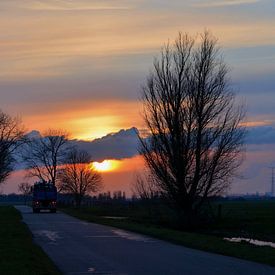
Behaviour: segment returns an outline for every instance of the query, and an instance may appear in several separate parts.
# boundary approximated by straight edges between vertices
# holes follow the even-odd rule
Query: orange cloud
[[[131,7],[128,2],[127,6],[125,1],[115,1],[117,2],[111,1],[91,1],[80,0],[76,1],[56,1],[52,2],[46,1],[43,2],[39,1],[31,1],[29,5],[24,6],[23,4],[20,8],[28,8],[32,10],[53,11],[85,11],[90,10],[94,11],[101,10],[119,10],[130,9]]]
[[[115,170],[119,169],[121,162],[122,161],[116,160],[108,160],[110,159],[99,162],[94,162],[91,164],[93,168],[99,172],[105,173],[106,172],[111,172]]]
[[[140,107],[139,102],[135,101],[129,101],[107,100],[105,101],[71,102],[58,105],[51,108],[48,113],[37,114],[34,109],[31,114],[23,117],[24,124],[27,125],[30,130],[35,129],[41,131],[43,131],[49,128],[60,128],[69,131],[73,138],[87,140],[98,138],[113,132],[116,132],[123,128],[129,128],[134,126],[142,128],[143,122],[139,111]]]
[[[259,0],[216,0],[212,0],[210,1],[198,1],[192,6],[199,7],[203,7],[201,8],[210,7],[216,7],[231,6],[247,4],[253,4],[261,1]]]
[[[241,126],[250,127],[265,126],[270,125],[274,123],[274,121],[270,120],[264,120],[262,121],[250,121],[244,122],[240,124]]]
[[[113,160],[117,165],[116,169],[111,170],[108,172],[103,172],[102,174],[104,187],[104,191],[110,191],[112,192],[118,190],[125,191],[129,197],[132,192],[132,186],[135,179],[136,172],[144,170],[144,164],[143,160],[141,156],[136,156],[136,157],[119,160]],[[5,185],[2,185],[2,192],[7,193],[18,192],[18,184],[21,182],[26,181],[25,174],[25,170],[20,170],[13,172],[11,176],[7,181]],[[32,179],[31,182],[35,182],[35,179]]]
[[[33,1],[28,5],[19,1],[8,1],[16,4],[5,3],[5,13],[1,14],[0,32],[3,36],[0,43],[1,57],[1,63],[5,70],[1,70],[0,77],[6,81],[27,80],[41,78],[53,78],[78,73],[84,70],[90,71],[93,66],[99,67],[101,62],[95,58],[102,57],[125,56],[135,53],[157,53],[161,46],[169,38],[173,40],[179,30],[194,33],[200,31],[206,26],[210,29],[219,37],[222,44],[227,47],[265,45],[275,44],[275,30],[274,19],[264,18],[249,20],[245,17],[220,11],[218,16],[206,13],[204,9],[190,8],[189,4],[181,5],[182,9],[153,10],[147,10],[145,4],[141,1],[121,1],[114,3],[114,1],[74,1],[53,1]],[[205,5],[227,5],[253,2],[257,0],[240,0],[236,1],[229,0],[225,1],[208,1]],[[81,57],[85,59],[84,63],[80,61]],[[3,35],[8,31],[9,35]],[[73,13],[68,11],[79,11]],[[109,65],[113,63],[111,59]]]
[[[119,160],[119,169],[116,169],[107,173],[102,173],[103,180],[104,186],[104,191],[113,191],[111,192],[118,190],[125,191],[127,195],[131,195],[132,193],[132,189],[134,181],[135,183],[137,173],[144,170],[144,162],[142,157],[140,156],[135,156],[135,157]]]

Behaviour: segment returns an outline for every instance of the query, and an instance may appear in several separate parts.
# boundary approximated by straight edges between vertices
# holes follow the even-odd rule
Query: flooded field
[[[275,243],[271,242],[262,241],[253,239],[237,237],[233,237],[235,238],[225,238],[223,239],[231,242],[236,242],[238,243],[243,241],[258,246],[268,246],[274,248],[275,248]]]

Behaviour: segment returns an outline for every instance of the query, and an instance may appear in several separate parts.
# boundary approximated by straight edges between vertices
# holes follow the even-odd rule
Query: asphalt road
[[[169,274],[186,275],[227,275],[231,274],[258,275],[275,275],[275,268],[255,263],[187,248],[141,235],[110,227],[91,223],[87,223],[59,212],[55,214],[45,213],[33,214],[30,207],[24,206],[17,206],[15,207],[22,212],[23,220],[28,226],[33,234],[35,242],[39,244],[64,274],[118,274],[122,275],[131,274],[141,275],[146,274],[155,275]]]

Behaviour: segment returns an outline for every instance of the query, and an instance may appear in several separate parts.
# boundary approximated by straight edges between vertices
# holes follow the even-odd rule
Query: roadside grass
[[[20,274],[24,275],[41,274],[61,274],[52,262],[39,246],[33,243],[32,237],[31,233],[25,224],[21,220],[21,215],[13,206],[0,206],[0,274]]]
[[[65,213],[86,221],[103,224],[143,234],[163,240],[188,247],[239,258],[275,266],[275,249],[267,246],[260,247],[245,242],[237,243],[233,243],[223,240],[223,237],[256,237],[262,240],[274,241],[275,228],[274,225],[275,202],[222,202],[222,219],[213,223],[209,227],[200,229],[195,232],[183,231],[170,227],[173,218],[170,213],[163,209],[157,209],[145,207],[145,210],[140,207],[127,207],[122,205],[87,207],[77,209],[71,207],[62,209]],[[115,219],[105,218],[108,216],[129,217],[126,219]],[[214,212],[217,205],[213,204]],[[158,213],[160,217],[154,217]],[[165,224],[165,217],[168,220]]]

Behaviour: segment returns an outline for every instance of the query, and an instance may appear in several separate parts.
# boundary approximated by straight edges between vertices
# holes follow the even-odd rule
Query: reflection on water
[[[225,238],[223,239],[231,242],[240,242],[244,241],[254,245],[261,246],[268,246],[274,248],[275,248],[275,243],[271,242],[262,241],[253,239],[237,237],[233,238]]]

